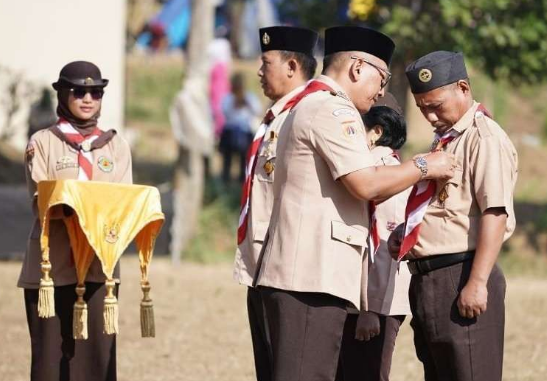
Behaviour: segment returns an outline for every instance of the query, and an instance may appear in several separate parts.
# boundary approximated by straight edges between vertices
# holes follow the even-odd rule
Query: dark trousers
[[[233,155],[237,155],[239,159],[239,168],[238,181],[243,182],[245,178],[246,156],[246,152],[228,151],[222,151],[223,162],[222,175],[222,179],[224,183],[229,183],[231,180],[231,173],[232,159]]]
[[[262,295],[271,342],[274,381],[334,381],[336,373],[344,325],[347,313],[346,308],[347,302],[331,295],[320,293],[294,292],[265,287],[261,287],[260,291]]]
[[[38,316],[38,289],[24,289],[26,311],[31,340],[31,381],[116,381],[117,377],[116,368],[116,336],[103,334],[103,301],[107,291],[103,283],[86,283],[86,291],[84,298],[88,305],[88,330],[89,338],[85,340],[74,340],[72,327],[73,311],[73,306],[77,298],[74,285],[55,287],[55,317],[45,319]],[[117,296],[118,287],[115,290]]]
[[[248,287],[247,300],[247,307],[252,341],[257,381],[270,381],[272,378],[270,341],[267,329],[261,293],[256,288]]]
[[[487,284],[488,294],[487,311],[476,318],[470,319],[460,316],[457,306],[457,300],[460,292],[469,278],[472,260],[461,263],[424,274],[412,276],[409,293],[410,301],[413,317],[411,324],[414,331],[414,341],[417,354],[424,367],[425,381],[502,381],[505,311],[504,303],[506,284],[503,274],[498,266],[494,266]]]
[[[380,334],[368,341],[362,341],[355,339],[355,334],[358,315],[349,313],[345,324],[337,376],[335,381],[388,381],[389,377],[396,338],[400,327],[406,316],[380,316]]]

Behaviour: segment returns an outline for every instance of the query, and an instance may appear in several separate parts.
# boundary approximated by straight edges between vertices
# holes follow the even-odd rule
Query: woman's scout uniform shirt
[[[32,136],[28,145],[25,157],[25,165],[28,191],[32,201],[35,220],[28,240],[27,249],[18,283],[18,287],[33,289],[39,288],[41,273],[40,225],[38,220],[36,207],[37,183],[43,180],[78,179],[78,152],[62,141],[50,131],[51,128],[39,131]],[[93,181],[99,181],[132,184],[132,169],[130,149],[128,143],[116,134],[106,145],[91,152],[93,156]],[[76,272],[70,246],[69,239],[63,220],[50,220],[50,254],[52,267],[51,275],[55,282],[55,287],[77,283]],[[103,274],[99,260],[95,257],[89,271],[85,281],[94,282],[105,282],[106,278]],[[119,278],[119,270],[116,266],[115,278]]]
[[[375,213],[380,241],[379,247],[372,263],[369,258],[368,286],[363,288],[363,292],[367,291],[368,299],[368,310],[376,313],[387,316],[406,315],[411,314],[408,296],[408,292],[411,275],[406,264],[397,265],[397,262],[392,259],[387,247],[387,240],[393,230],[405,220],[405,211],[408,198],[412,187],[377,205]],[[375,166],[394,165],[400,165],[400,161],[394,156],[391,147],[377,146],[371,151],[376,161]]]
[[[354,198],[338,179],[347,174],[374,165],[374,160],[365,142],[365,131],[359,112],[338,84],[327,76],[320,76],[318,80],[325,83],[335,91],[337,96],[325,91],[319,91],[306,96],[289,115],[280,134],[277,148],[276,177],[274,184],[274,205],[268,233],[268,238],[257,279],[258,285],[293,291],[327,293],[349,301],[358,308],[366,306],[366,294],[362,299],[360,290],[361,276],[366,280],[367,275],[362,270],[368,232],[369,219],[367,202]]]
[[[511,236],[515,228],[515,215],[513,205],[513,193],[517,178],[518,159],[516,150],[507,135],[497,123],[482,113],[477,111],[479,104],[475,103],[452,128],[461,134],[446,145],[446,152],[455,154],[458,164],[454,177],[446,183],[437,182],[437,191],[426,211],[421,227],[417,243],[412,250],[412,254],[418,258],[431,255],[457,253],[476,249],[480,219],[487,208],[503,207],[508,215],[504,238],[504,242]]]
[[[303,90],[305,86],[300,86],[287,94],[276,102],[270,109],[275,117],[266,130],[265,136],[257,157],[257,161],[252,182],[251,196],[247,232],[244,240],[236,250],[235,262],[233,276],[235,280],[244,285],[251,286],[255,275],[257,261],[266,235],[274,202],[273,185],[277,152],[277,145],[279,132],[290,111],[281,112],[287,102]]]

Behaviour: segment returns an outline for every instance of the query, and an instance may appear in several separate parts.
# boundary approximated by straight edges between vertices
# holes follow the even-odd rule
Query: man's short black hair
[[[338,62],[341,58],[346,52],[339,52],[335,53],[324,56],[323,61],[323,65],[322,74],[325,74],[327,69],[336,62]]]
[[[312,56],[299,52],[281,50],[280,53],[282,59],[285,63],[288,60],[293,59],[300,65],[303,75],[306,80],[312,79],[315,75],[317,67],[317,63],[316,59]]]
[[[363,115],[363,120],[367,131],[371,130],[374,126],[378,125],[382,127],[383,131],[381,137],[374,143],[378,146],[384,146],[389,147],[394,150],[400,149],[406,141],[406,123],[404,117],[396,111],[389,107],[385,106],[377,106],[371,108],[368,113]]]

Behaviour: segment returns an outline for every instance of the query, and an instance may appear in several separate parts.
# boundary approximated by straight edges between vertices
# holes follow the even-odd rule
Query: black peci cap
[[[325,32],[325,56],[338,52],[349,51],[360,51],[371,54],[381,59],[389,66],[395,47],[394,43],[388,36],[373,29],[355,26],[339,26],[328,28]]]
[[[454,83],[460,80],[469,78],[468,77],[462,52],[435,51],[424,56],[407,66],[405,72],[411,88],[412,93],[416,94],[423,93],[430,91],[448,84]]]
[[[310,29],[296,27],[280,26],[273,26],[259,29],[259,34],[262,53],[273,50],[280,50],[304,53],[305,55],[313,56],[313,51],[317,42],[318,34]]]
[[[56,91],[63,87],[67,87],[67,88],[76,86],[81,87],[105,87],[109,83],[108,79],[103,79],[99,68],[91,62],[83,61],[74,61],[64,66],[60,72],[58,81],[52,84],[53,87]]]

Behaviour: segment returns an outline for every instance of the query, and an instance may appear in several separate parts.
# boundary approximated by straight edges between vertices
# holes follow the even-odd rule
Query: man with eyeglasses
[[[390,76],[388,66],[395,46],[390,38],[372,29],[357,27],[334,27],[326,30],[323,75],[308,84],[308,94],[296,103],[281,130],[278,141],[273,210],[265,246],[262,250],[255,282],[261,292],[270,334],[273,359],[273,381],[334,380],[338,361],[340,345],[348,306],[367,309],[366,294],[361,294],[361,282],[367,283],[367,264],[366,245],[369,225],[368,200],[383,200],[409,187],[423,178],[447,179],[453,176],[454,158],[444,153],[433,153],[415,162],[411,161],[398,166],[374,167],[375,163],[366,143],[364,126],[360,114],[368,111],[383,93]]]

